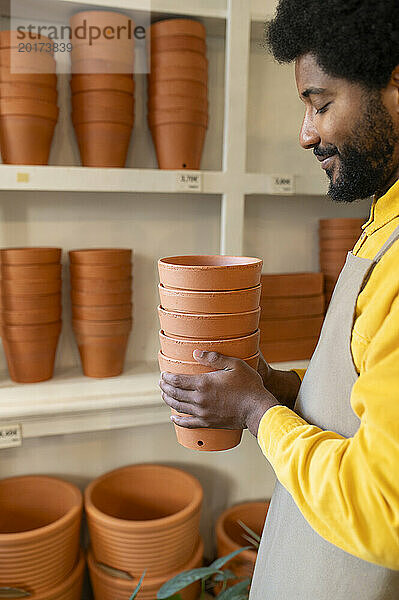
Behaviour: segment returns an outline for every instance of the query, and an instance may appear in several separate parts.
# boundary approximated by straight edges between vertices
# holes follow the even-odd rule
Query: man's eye
[[[326,112],[326,111],[328,107],[331,103],[330,101],[329,103],[328,103],[324,106],[316,111],[316,114],[321,114],[325,112]]]

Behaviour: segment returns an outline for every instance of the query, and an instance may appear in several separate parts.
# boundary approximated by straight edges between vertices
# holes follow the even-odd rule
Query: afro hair
[[[308,53],[313,54],[323,71],[332,76],[345,79],[351,82],[360,84],[369,89],[381,90],[388,85],[393,71],[399,64],[399,0],[280,0],[275,18],[265,25],[265,45],[279,63],[289,63]]]

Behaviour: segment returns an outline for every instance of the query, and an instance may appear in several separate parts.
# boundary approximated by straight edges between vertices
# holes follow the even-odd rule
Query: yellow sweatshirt
[[[367,284],[358,298],[351,343],[352,354],[359,377],[353,387],[350,401],[353,410],[362,422],[354,438],[347,439],[332,431],[325,431],[309,424],[294,412],[283,406],[272,407],[263,416],[258,429],[258,442],[264,454],[274,468],[277,477],[291,495],[306,519],[320,536],[349,553],[362,559],[399,571],[399,241],[387,251],[374,270]],[[373,202],[370,219],[363,227],[364,231],[353,252],[360,257],[372,259],[399,223],[399,180],[384,196]],[[302,378],[304,371],[297,371]]]

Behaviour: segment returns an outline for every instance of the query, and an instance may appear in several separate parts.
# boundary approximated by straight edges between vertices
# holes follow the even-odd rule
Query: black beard
[[[365,109],[357,123],[353,127],[351,137],[354,141],[343,145],[340,151],[330,146],[327,156],[337,153],[339,162],[337,180],[333,182],[333,169],[327,169],[326,173],[331,181],[328,194],[333,201],[348,203],[367,198],[384,188],[389,181],[395,170],[395,151],[399,141],[399,135],[388,111],[382,102],[379,92],[369,95]],[[316,148],[315,153],[322,156],[322,152]]]

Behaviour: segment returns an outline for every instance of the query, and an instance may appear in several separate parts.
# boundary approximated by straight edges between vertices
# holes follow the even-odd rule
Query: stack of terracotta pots
[[[317,344],[324,318],[323,273],[293,273],[291,274],[282,274],[262,275],[262,291],[261,306],[262,310],[260,326],[261,334],[261,350],[267,362],[281,362],[293,360],[309,359],[312,355]]]
[[[71,64],[72,119],[78,143],[82,164],[91,167],[125,167],[126,160],[134,122],[134,37],[128,33],[134,31],[134,25],[129,17],[121,13],[102,11],[86,11],[77,13],[70,19],[73,49],[71,53]],[[113,39],[101,36],[94,40],[80,37],[85,25],[88,32],[92,27],[101,32],[114,31]],[[119,31],[119,37],[114,33]]]
[[[15,381],[21,383],[30,383],[43,381],[51,378],[53,374],[56,351],[62,324],[61,315],[62,309],[61,302],[62,272],[60,248],[9,248],[0,250],[0,260],[1,286],[0,290],[2,339],[10,376]]]
[[[128,600],[145,570],[146,574],[137,600],[153,600],[162,585],[180,572],[202,566],[203,544],[199,534],[199,526],[203,492],[199,481],[191,475],[179,469],[153,464],[143,464],[124,467],[108,473],[91,482],[85,492],[85,506],[91,542],[88,561],[95,600]],[[199,594],[198,583],[182,591],[183,600],[195,600]]]
[[[110,249],[92,249],[74,250],[69,252],[70,264],[73,327],[80,354],[84,375],[99,378],[117,376],[123,372],[126,350],[132,326],[132,253],[131,249]]]
[[[178,256],[162,259],[158,262],[160,281],[159,289],[161,304],[158,310],[161,325],[159,363],[161,371],[186,374],[199,374],[216,370],[200,364],[193,358],[193,350],[215,351],[228,356],[240,358],[253,368],[257,369],[259,358],[259,332],[258,327],[260,315],[259,301],[261,292],[260,281],[262,260],[256,258],[221,256]],[[188,448],[206,451],[226,450],[240,444],[242,430],[214,429],[187,429],[175,425],[178,442]]]
[[[28,40],[32,48],[32,52],[19,52],[20,37],[17,31],[2,31],[0,35],[0,138],[2,159],[5,164],[22,164],[43,165],[48,164],[49,156],[55,128],[58,119],[56,63],[54,58],[53,43],[50,39],[40,36]]]
[[[67,482],[53,477],[41,476],[22,476],[0,480],[0,597],[18,598],[23,596],[23,591],[36,600],[80,600],[84,568],[84,557],[79,548],[81,518],[82,514],[82,496],[78,488]],[[5,588],[13,588],[8,590],[8,596]]]
[[[151,27],[151,45],[148,99],[148,120],[156,151],[159,169],[199,169],[208,125],[208,101],[207,97],[208,77],[208,62],[206,56],[206,29],[200,22],[187,19],[171,19],[154,23]]]
[[[219,517],[216,524],[217,552],[219,557],[225,556],[245,546],[250,546],[248,539],[249,535],[239,522],[240,521],[248,528],[258,536],[261,537],[265,521],[269,506],[269,502],[246,502],[231,507],[222,513]],[[248,577],[252,577],[255,566],[257,555],[257,548],[245,550],[235,558],[228,562],[225,567],[234,572],[237,578],[244,579]]]
[[[319,225],[320,261],[320,269],[324,273],[325,285],[326,304],[328,305],[331,299],[333,291],[339,275],[345,263],[348,252],[351,251],[362,233],[361,227],[366,219],[356,219],[342,218],[340,219],[328,219],[320,220]]]

